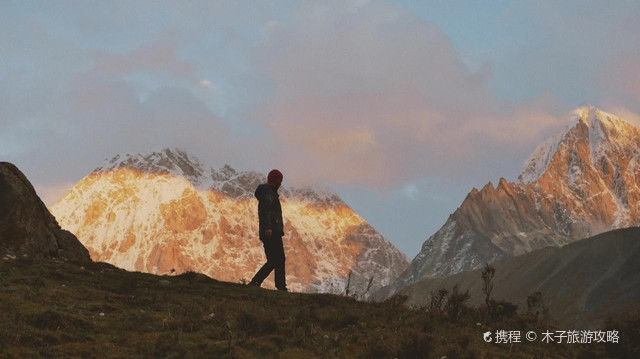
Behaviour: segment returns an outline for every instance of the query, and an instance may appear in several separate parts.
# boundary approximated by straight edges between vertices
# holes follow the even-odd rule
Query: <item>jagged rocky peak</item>
[[[118,154],[110,159],[106,159],[103,165],[95,169],[94,172],[108,171],[123,168],[127,168],[149,173],[168,174],[184,177],[195,186],[200,189],[214,189],[235,198],[247,197],[251,195],[257,186],[263,179],[264,175],[251,171],[244,171],[240,172],[227,164],[218,170],[211,168],[206,168],[197,157],[177,148],[165,148],[157,152],[130,154]]]
[[[58,223],[37,195],[32,185],[20,170],[11,163],[0,162],[0,257],[6,260],[25,257],[36,258],[42,257],[59,258],[79,262],[90,262],[89,252],[78,240],[73,234],[60,228]]]
[[[157,152],[130,154],[129,153],[116,155],[110,159],[105,159],[104,163],[95,169],[94,173],[124,168],[133,169],[138,171],[150,173],[167,174],[184,177],[198,189],[213,189],[233,198],[239,199],[248,198],[253,198],[255,190],[259,184],[266,182],[266,174],[255,171],[240,171],[227,164],[218,169],[205,167],[197,157],[177,148],[166,148]],[[295,199],[305,201],[319,205],[328,206],[344,205],[344,203],[335,192],[330,189],[310,186],[296,187],[287,185],[286,174],[285,172],[285,180],[280,190],[281,197],[287,199]]]
[[[165,148],[158,152],[130,154],[118,154],[110,159],[105,159],[104,163],[95,169],[94,172],[107,171],[123,168],[127,168],[152,173],[167,173],[175,175],[183,176],[196,185],[200,185],[203,181],[203,176],[205,172],[201,163],[197,157],[188,154],[184,151],[176,148]]]
[[[238,174],[238,172],[228,164],[225,164],[223,167],[216,171],[212,170],[211,176],[214,180],[219,181],[224,181],[229,180]]]
[[[621,132],[626,132],[631,124],[616,115],[606,112],[592,105],[577,108],[571,114],[576,117],[578,122],[581,122],[591,129],[596,131],[602,126],[608,129],[615,129],[623,131]]]
[[[563,130],[540,145],[535,150],[525,163],[518,179],[520,183],[529,184],[538,180],[547,170],[558,152],[563,148],[567,149],[578,169],[584,164],[590,163],[594,165],[600,161],[605,161],[603,157],[619,155],[626,155],[637,156],[640,152],[640,129],[632,124],[613,114],[604,111],[594,106],[589,105],[578,108],[570,114],[567,124]],[[581,158],[578,154],[581,145],[586,145],[588,150],[588,161],[576,161]]]
[[[514,183],[501,178],[496,188],[490,181],[481,190],[472,189],[460,206],[437,232],[428,238],[421,251],[408,268],[399,278],[390,292],[420,278],[451,275],[464,270],[475,269],[487,262],[532,251],[547,246],[561,246],[609,230],[640,225],[640,129],[616,116],[592,106],[584,106],[570,113],[567,127],[538,147],[526,162],[518,181]]]
[[[218,170],[210,169],[210,176],[211,182],[210,187],[219,191],[233,198],[251,198],[258,185],[266,181],[266,175],[253,171],[243,171],[239,172],[226,163],[223,167]]]
[[[254,171],[243,171],[239,172],[226,163],[223,167],[217,170],[211,170],[212,187],[234,198],[241,198],[252,197],[258,185],[266,182],[266,174]],[[279,191],[282,198],[309,201],[316,204],[329,205],[333,205],[344,204],[336,193],[329,189],[309,186],[298,187],[286,185],[286,177],[286,172],[283,185]]]
[[[285,188],[282,192],[284,197],[294,199],[305,201],[320,205],[327,206],[345,205],[344,203],[336,193],[328,189],[314,188],[308,186],[295,188]]]
[[[227,165],[216,171],[212,170],[211,178],[214,179],[211,187],[225,194],[234,198],[253,198],[255,190],[259,184],[266,182],[266,175],[255,171],[246,171],[238,172],[228,165]],[[344,205],[344,203],[336,193],[329,189],[309,186],[297,187],[283,184],[279,191],[280,195],[283,199],[294,200],[300,200],[318,205],[329,206]],[[284,181],[286,184],[286,176]]]

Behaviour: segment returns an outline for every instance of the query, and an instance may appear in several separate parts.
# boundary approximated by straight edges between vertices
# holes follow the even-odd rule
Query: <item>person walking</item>
[[[278,290],[283,291],[287,291],[285,276],[285,257],[282,239],[283,234],[283,226],[282,213],[278,190],[282,182],[283,176],[281,172],[274,168],[267,176],[267,182],[258,186],[255,192],[255,196],[258,200],[259,234],[259,238],[263,244],[267,261],[259,270],[252,279],[248,285],[260,286],[273,269],[275,278],[275,285]]]

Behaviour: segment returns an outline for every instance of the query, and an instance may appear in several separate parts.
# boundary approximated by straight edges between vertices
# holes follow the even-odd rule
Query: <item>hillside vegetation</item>
[[[608,316],[618,316],[640,308],[640,227],[631,227],[604,233],[560,247],[548,247],[518,256],[492,263],[496,271],[493,297],[515,303],[522,308],[526,307],[527,297],[534,292],[541,292],[551,315],[560,327],[581,329],[602,327]],[[482,291],[481,270],[463,272],[449,277],[425,279],[403,289],[400,293],[407,295],[409,304],[419,304],[428,301],[430,293],[444,287],[448,289],[455,285],[469,290],[471,297],[468,303],[478,305],[484,302]]]
[[[10,260],[4,259],[0,264],[0,355],[4,358],[73,357],[100,358],[150,357],[157,358],[321,358],[471,358],[538,358],[605,357],[613,352],[602,344],[578,345],[554,345],[539,343],[489,344],[482,341],[482,332],[497,329],[525,330],[546,325],[539,321],[519,315],[489,320],[482,309],[464,307],[464,298],[450,298],[450,306],[444,302],[441,310],[412,309],[403,305],[404,297],[394,297],[382,303],[364,303],[348,297],[331,295],[284,293],[214,280],[192,272],[176,276],[161,276],[121,270],[104,263],[77,265],[55,260]],[[620,344],[615,350],[628,350]]]

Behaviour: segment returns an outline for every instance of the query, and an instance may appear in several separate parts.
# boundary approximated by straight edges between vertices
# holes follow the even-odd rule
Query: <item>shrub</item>
[[[534,320],[538,321],[541,317],[544,318],[548,318],[548,309],[545,304],[543,299],[542,292],[536,291],[527,296],[527,314],[531,316]]]
[[[397,293],[392,296],[384,301],[385,304],[392,307],[395,307],[403,305],[408,299],[408,297],[409,296],[398,293]]]
[[[490,300],[489,304],[489,308],[491,316],[493,320],[500,320],[513,317],[516,314],[518,306],[510,302],[506,301],[502,301]]]
[[[411,332],[404,336],[401,342],[401,347],[397,355],[398,358],[427,358],[431,355],[429,355],[433,349],[433,338],[429,334],[418,332]]]
[[[429,304],[427,310],[432,313],[442,313],[443,305],[448,294],[448,291],[442,287],[437,293],[431,292],[430,297]]]
[[[447,315],[451,320],[456,321],[460,316],[460,315],[466,308],[465,304],[470,298],[468,290],[463,293],[459,292],[457,284],[452,289],[452,290],[447,299],[447,302],[445,306],[445,311]]]
[[[483,282],[483,286],[482,290],[485,295],[485,302],[488,307],[491,297],[491,293],[493,289],[494,285],[493,281],[495,274],[495,268],[487,263],[481,274]]]

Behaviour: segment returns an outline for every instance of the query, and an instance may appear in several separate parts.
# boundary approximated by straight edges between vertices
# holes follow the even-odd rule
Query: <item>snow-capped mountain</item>
[[[384,289],[388,296],[399,288],[424,278],[445,276],[481,267],[484,263],[524,253],[549,245],[558,246],[613,229],[640,225],[640,129],[614,115],[602,111],[592,106],[575,109],[570,116],[571,120],[564,130],[537,148],[526,162],[517,182],[511,183],[501,178],[496,188],[491,182],[479,190],[474,188],[441,228],[424,242],[420,252],[392,286]]]
[[[88,249],[93,260],[104,261],[126,269],[160,274],[179,273],[190,270],[204,273],[216,279],[236,282],[250,279],[265,260],[262,244],[258,238],[257,201],[254,196],[255,187],[267,180],[264,174],[248,171],[239,172],[227,165],[217,170],[207,168],[196,158],[175,148],[149,154],[117,155],[78,182],[51,210],[61,225],[76,235]],[[364,293],[371,279],[370,292],[389,283],[409,264],[406,257],[387,241],[333,192],[308,188],[290,188],[283,186],[279,191],[283,210],[287,281],[289,288],[295,291],[343,293],[350,273],[350,293]],[[265,285],[274,287],[271,275]]]

